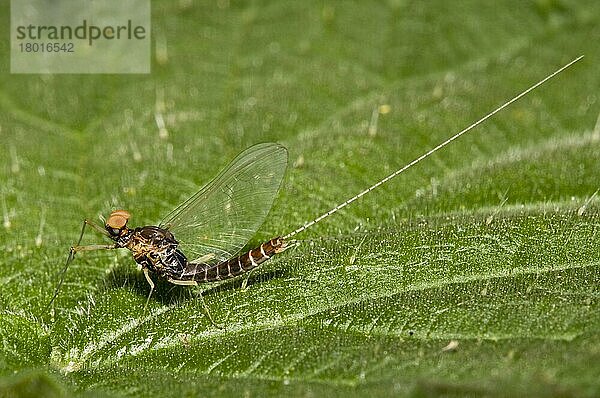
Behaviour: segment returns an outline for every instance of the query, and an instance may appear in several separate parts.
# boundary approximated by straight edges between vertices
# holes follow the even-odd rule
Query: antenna
[[[392,179],[431,155],[474,128],[505,108],[565,70],[583,58],[583,54],[567,64],[558,69],[543,79],[534,84],[497,108],[467,127],[436,146],[404,166],[358,194],[352,197],[311,221],[284,236],[283,239],[286,240],[295,235],[307,229],[345,207],[381,185]]]

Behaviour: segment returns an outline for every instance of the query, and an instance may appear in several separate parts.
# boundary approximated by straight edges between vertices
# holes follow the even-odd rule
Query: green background
[[[155,46],[151,75],[9,75],[9,39],[0,42],[0,212],[0,396],[182,396],[256,396],[289,394],[310,396],[489,395],[600,396],[600,346],[598,174],[600,170],[599,68],[600,2],[556,0],[485,2],[346,1],[201,2],[154,1],[152,27]],[[585,60],[423,163],[301,235],[302,244],[252,272],[244,290],[241,279],[189,289],[160,282],[146,313],[143,309],[148,287],[128,252],[93,252],[76,257],[52,312],[47,307],[69,247],[77,240],[83,218],[97,219],[118,207],[130,210],[133,225],[154,224],[225,166],[239,152],[257,142],[276,141],[290,149],[290,166],[270,217],[251,243],[287,233],[397,169],[581,53]],[[9,38],[9,2],[1,3],[3,37]],[[217,328],[208,321],[198,294],[202,292],[212,315],[224,328]],[[163,115],[168,133],[160,135],[154,115]],[[89,234],[84,242],[97,244],[102,238]]]

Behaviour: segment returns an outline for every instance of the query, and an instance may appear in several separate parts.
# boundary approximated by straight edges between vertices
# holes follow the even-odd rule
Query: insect
[[[131,215],[127,210],[114,210],[102,226],[85,219],[78,242],[71,249],[58,286],[51,303],[56,297],[68,266],[78,252],[94,250],[127,248],[132,252],[134,260],[141,268],[150,287],[149,299],[155,286],[150,274],[155,274],[176,285],[194,285],[204,282],[212,282],[234,277],[253,269],[288,246],[279,236],[241,255],[237,255],[263,223],[272,205],[282,181],[287,165],[287,150],[279,144],[265,143],[252,146],[238,155],[224,170],[195,194],[166,216],[158,226],[153,225],[134,228],[127,226]],[[88,226],[112,240],[113,244],[80,246],[85,230]]]
[[[238,155],[223,171],[191,197],[174,210],[157,226],[144,226],[131,229],[128,225],[131,214],[125,210],[116,210],[111,213],[103,227],[88,220],[84,221],[78,243],[71,248],[58,285],[50,303],[56,298],[68,267],[77,252],[93,250],[127,248],[132,252],[134,259],[141,268],[150,286],[147,303],[155,286],[150,274],[155,274],[176,285],[192,285],[235,277],[253,269],[294,244],[292,237],[326,218],[390,180],[439,150],[566,69],[584,57],[580,56],[539,81],[472,124],[373,185],[323,214],[282,237],[276,237],[247,252],[240,255],[239,251],[245,246],[265,220],[280,187],[287,165],[287,150],[279,144],[265,143],[252,146]],[[87,225],[112,240],[113,244],[80,246]]]

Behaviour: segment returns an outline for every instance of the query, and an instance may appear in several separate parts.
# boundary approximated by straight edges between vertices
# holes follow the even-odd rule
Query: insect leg
[[[223,326],[216,323],[212,317],[212,316],[208,307],[205,302],[201,291],[199,295],[203,307],[210,321],[213,325],[214,326],[219,329],[223,329]]]
[[[65,264],[59,275],[60,275],[59,283],[58,284],[56,288],[52,297],[47,306],[47,308],[50,308],[53,302],[56,298],[57,297],[64,280],[65,275],[68,267],[71,261],[73,260],[75,251],[70,250],[69,255]]]
[[[78,246],[74,246],[70,249],[74,256],[75,253],[82,251],[106,250],[114,249],[118,248],[116,244],[112,244],[108,245],[94,245]]]
[[[109,234],[106,230],[106,229],[100,226],[92,221],[85,219],[80,238],[78,244],[80,242],[84,232],[85,226],[88,225],[94,229],[98,232],[109,237],[111,236]]]
[[[169,282],[177,285],[192,286],[198,285],[197,281],[191,280],[178,280],[171,278],[166,278]],[[205,311],[209,319],[213,325],[214,326],[220,329],[224,328],[223,327],[215,322],[211,315],[210,311],[203,298],[203,296],[201,292],[200,294],[200,299],[204,308]]]
[[[68,257],[63,268],[60,272],[59,277],[60,277],[59,282],[52,297],[47,306],[49,308],[58,295],[58,294],[63,283],[66,272],[70,264],[73,260],[76,252],[81,251],[85,251],[107,249],[112,249],[117,248],[116,245],[98,245],[80,246],[85,230],[86,226],[88,225],[97,231],[103,234],[108,236],[108,232],[93,222],[86,219],[83,223],[80,235],[76,245],[71,247],[69,253]]]
[[[167,281],[173,284],[179,285],[190,286],[195,286],[199,284],[196,281],[192,280],[178,280],[171,278],[167,278]]]
[[[247,284],[251,275],[251,271],[250,270],[247,274],[247,275],[243,280],[241,286],[241,290],[244,291],[246,290],[247,286]]]
[[[153,291],[155,287],[155,285],[149,275],[149,272],[147,268],[143,268],[144,275],[147,281],[150,286],[150,291],[147,298],[144,308],[144,312],[145,312],[149,301]]]

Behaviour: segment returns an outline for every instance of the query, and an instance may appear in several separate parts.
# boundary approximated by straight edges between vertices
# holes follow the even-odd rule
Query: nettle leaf
[[[149,75],[9,75],[4,62],[0,95],[0,202],[3,224],[0,243],[0,396],[232,396],[549,395],[594,396],[600,395],[600,311],[599,192],[600,156],[598,46],[598,2],[426,2],[218,2],[211,6],[187,2],[153,1],[153,37],[167,47]],[[85,252],[76,256],[53,308],[47,308],[70,246],[77,240],[83,218],[95,220],[119,207],[132,212],[131,225],[153,225],[205,183],[242,150],[258,142],[278,141],[290,150],[290,167],[269,218],[251,243],[289,232],[393,172],[581,53],[586,59],[419,165],[298,236],[299,244],[242,278],[190,288],[161,281],[145,310],[148,285],[128,252]],[[89,233],[84,243],[104,243],[102,237]],[[164,117],[166,132],[157,129],[155,114]],[[207,309],[220,327],[210,323]],[[8,60],[8,45],[0,49]]]

